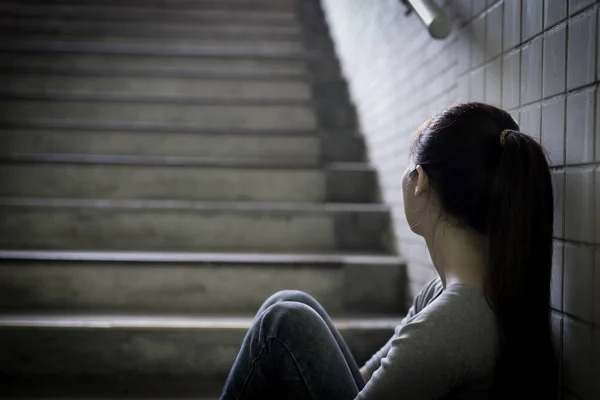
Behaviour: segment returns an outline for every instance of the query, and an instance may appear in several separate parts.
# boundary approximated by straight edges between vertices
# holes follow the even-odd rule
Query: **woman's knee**
[[[282,290],[277,292],[268,298],[263,306],[265,308],[277,303],[282,302],[295,302],[304,304],[312,308],[319,304],[312,296],[302,291],[296,290]]]
[[[294,301],[279,301],[266,308],[262,315],[262,320],[271,326],[274,321],[278,326],[278,330],[289,328],[290,330],[300,332],[305,331],[311,327],[318,328],[325,325],[321,317],[313,308],[306,304]]]

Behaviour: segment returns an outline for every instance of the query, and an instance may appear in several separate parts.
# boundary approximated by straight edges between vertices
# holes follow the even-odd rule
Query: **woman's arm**
[[[381,360],[386,356],[390,349],[393,338],[393,335],[384,346],[379,350],[366,362],[364,366],[360,368],[361,374],[367,383],[373,373],[379,368],[381,364]],[[406,320],[404,318],[403,322]]]
[[[396,333],[413,317],[417,314],[428,304],[440,294],[442,290],[441,282],[439,278],[435,278],[428,282],[415,297],[412,305],[400,324],[396,329]],[[365,380],[367,383],[375,371],[380,367],[382,359],[386,357],[391,348],[394,334],[387,343],[370,358],[360,370],[361,374]]]
[[[360,368],[360,372],[365,382],[368,382],[372,375],[372,373],[365,367],[367,366],[364,366]]]

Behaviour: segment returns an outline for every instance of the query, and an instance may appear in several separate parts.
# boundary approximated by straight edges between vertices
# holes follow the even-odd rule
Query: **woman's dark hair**
[[[556,399],[558,391],[558,367],[552,343],[550,315],[550,286],[552,265],[553,193],[550,172],[544,150],[534,139],[519,131],[519,126],[507,112],[487,104],[477,103],[463,103],[448,108],[424,124],[414,141],[411,150],[412,161],[427,173],[431,186],[439,198],[443,213],[456,223],[482,234],[486,241],[487,266],[485,292],[491,307],[495,313],[500,329],[500,345],[496,366],[496,387],[503,398]]]

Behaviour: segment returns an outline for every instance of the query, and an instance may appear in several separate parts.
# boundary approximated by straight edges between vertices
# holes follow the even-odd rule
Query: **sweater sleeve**
[[[413,317],[407,320],[391,340],[389,350],[364,388],[357,396],[355,400],[437,400],[446,396],[452,391],[468,382],[481,382],[492,374],[497,346],[497,331],[494,314],[482,293],[477,289],[455,287],[435,299]]]
[[[457,361],[451,356],[453,345],[448,341],[449,337],[442,337],[440,327],[432,324],[426,319],[417,317],[403,326],[400,330],[398,335],[392,339],[390,349],[386,356],[382,359],[380,368],[376,370],[364,388],[358,395],[356,400],[435,400],[443,397],[454,384],[453,372],[457,366],[453,361]]]
[[[415,297],[412,305],[400,324],[396,329],[396,333],[405,325],[407,321],[418,313],[441,292],[441,282],[439,278],[436,278],[427,283]],[[381,365],[381,360],[387,355],[391,348],[393,339],[394,339],[395,335],[393,335],[384,346],[373,355],[365,364],[366,368],[371,376]]]
[[[385,357],[391,348],[392,341],[394,337],[392,336],[385,345],[372,356],[365,364],[365,366],[371,376],[378,368],[379,368],[381,364],[381,360]]]

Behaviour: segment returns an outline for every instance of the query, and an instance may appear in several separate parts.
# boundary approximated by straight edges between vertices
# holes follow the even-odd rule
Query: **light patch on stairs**
[[[253,318],[249,317],[198,317],[176,316],[130,316],[86,315],[58,316],[37,315],[7,316],[0,316],[0,326],[11,327],[77,328],[96,329],[143,329],[176,330],[187,329],[200,330],[247,330],[251,325]],[[357,329],[364,330],[371,330],[392,329],[400,323],[401,318],[342,318],[334,320],[334,325],[341,330]]]
[[[314,130],[317,123],[313,109],[307,106],[283,105],[254,106],[250,105],[212,105],[198,104],[146,103],[73,101],[0,100],[0,120],[12,121],[22,119],[92,122],[101,122],[112,121],[137,125],[152,123],[172,123],[190,127],[200,125],[217,128],[271,129],[295,129]]]

